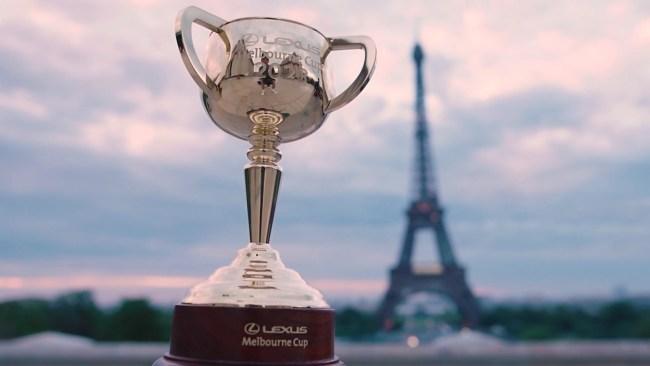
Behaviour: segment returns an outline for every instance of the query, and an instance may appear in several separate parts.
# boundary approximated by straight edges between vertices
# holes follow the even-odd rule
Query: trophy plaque
[[[195,7],[188,7],[180,12],[176,20],[176,38],[182,59],[190,75],[200,88],[202,104],[213,122],[227,133],[251,143],[247,155],[249,161],[244,170],[249,229],[249,244],[240,250],[231,265],[219,269],[206,281],[195,286],[181,304],[175,305],[172,329],[170,351],[155,362],[154,366],[225,365],[342,365],[334,353],[334,311],[328,305],[319,291],[309,286],[297,272],[287,268],[269,242],[282,171],[278,163],[281,158],[278,144],[298,140],[316,131],[331,113],[353,100],[367,84],[374,70],[376,55],[375,43],[368,37],[358,36],[329,38],[310,26],[286,19],[255,17],[227,21]],[[333,90],[326,62],[330,51],[362,49],[366,55],[360,73],[348,88],[337,96]],[[211,30],[205,62],[201,62],[195,51],[192,36],[193,23]]]

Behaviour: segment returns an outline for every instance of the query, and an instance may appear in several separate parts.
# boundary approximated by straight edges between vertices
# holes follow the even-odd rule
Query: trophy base
[[[253,366],[261,365],[268,366],[319,366],[323,365],[332,366],[346,366],[343,362],[339,360],[334,363],[271,363],[261,362],[257,363],[245,362],[229,362],[227,363],[218,361],[214,362],[195,360],[186,360],[184,361],[168,358],[168,356],[163,356],[157,360],[152,366],[245,366],[243,365]]]
[[[241,366],[245,365],[276,366],[286,365],[299,366],[341,366],[345,365],[334,355],[334,313],[333,309],[248,307],[184,304],[175,305],[169,353],[157,360],[153,366]]]

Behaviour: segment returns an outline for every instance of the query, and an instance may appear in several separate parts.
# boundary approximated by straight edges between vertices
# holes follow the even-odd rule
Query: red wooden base
[[[253,365],[266,366],[295,365],[326,366],[344,365],[334,354],[334,311],[330,309],[239,307],[179,304],[175,306],[172,328],[170,352],[155,362],[153,366],[232,366]]]

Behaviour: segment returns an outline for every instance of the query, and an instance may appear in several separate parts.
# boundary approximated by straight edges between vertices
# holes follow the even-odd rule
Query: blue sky
[[[272,241],[287,263],[332,298],[378,297],[385,285],[387,270],[397,259],[409,197],[413,140],[413,68],[409,53],[417,37],[426,51],[427,106],[435,147],[437,178],[455,251],[467,268],[470,282],[480,295],[500,297],[602,295],[621,285],[636,293],[650,292],[650,143],[650,7],[644,2],[623,1],[525,2],[377,2],[199,1],[193,3],[228,20],[246,16],[278,16],[304,22],[329,35],[367,34],[378,44],[378,64],[373,80],[356,101],[333,114],[316,134],[282,147],[284,175]],[[0,8],[0,169],[0,299],[30,294],[49,295],[74,288],[91,287],[105,300],[143,294],[164,302],[180,299],[190,286],[230,260],[247,239],[242,167],[247,146],[215,128],[201,109],[197,88],[184,69],[172,35],[175,12],[191,3],[183,1],[5,1]],[[332,66],[340,91],[359,71],[361,55],[333,53]],[[422,237],[416,251],[423,259],[434,259],[430,238]]]

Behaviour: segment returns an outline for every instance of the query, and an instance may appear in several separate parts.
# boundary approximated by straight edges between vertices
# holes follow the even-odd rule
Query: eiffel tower
[[[390,285],[378,310],[378,315],[385,329],[393,328],[396,307],[411,294],[423,292],[441,295],[447,298],[456,305],[464,327],[476,327],[479,319],[479,306],[465,279],[465,270],[457,261],[444,222],[443,210],[439,202],[434,176],[433,161],[430,151],[425,104],[425,94],[422,69],[424,54],[421,46],[416,44],[412,55],[416,66],[416,133],[416,149],[415,184],[416,196],[406,211],[408,222],[398,263],[390,272]],[[438,265],[423,269],[414,268],[412,261],[416,232],[422,230],[430,230],[434,232],[439,258]]]

